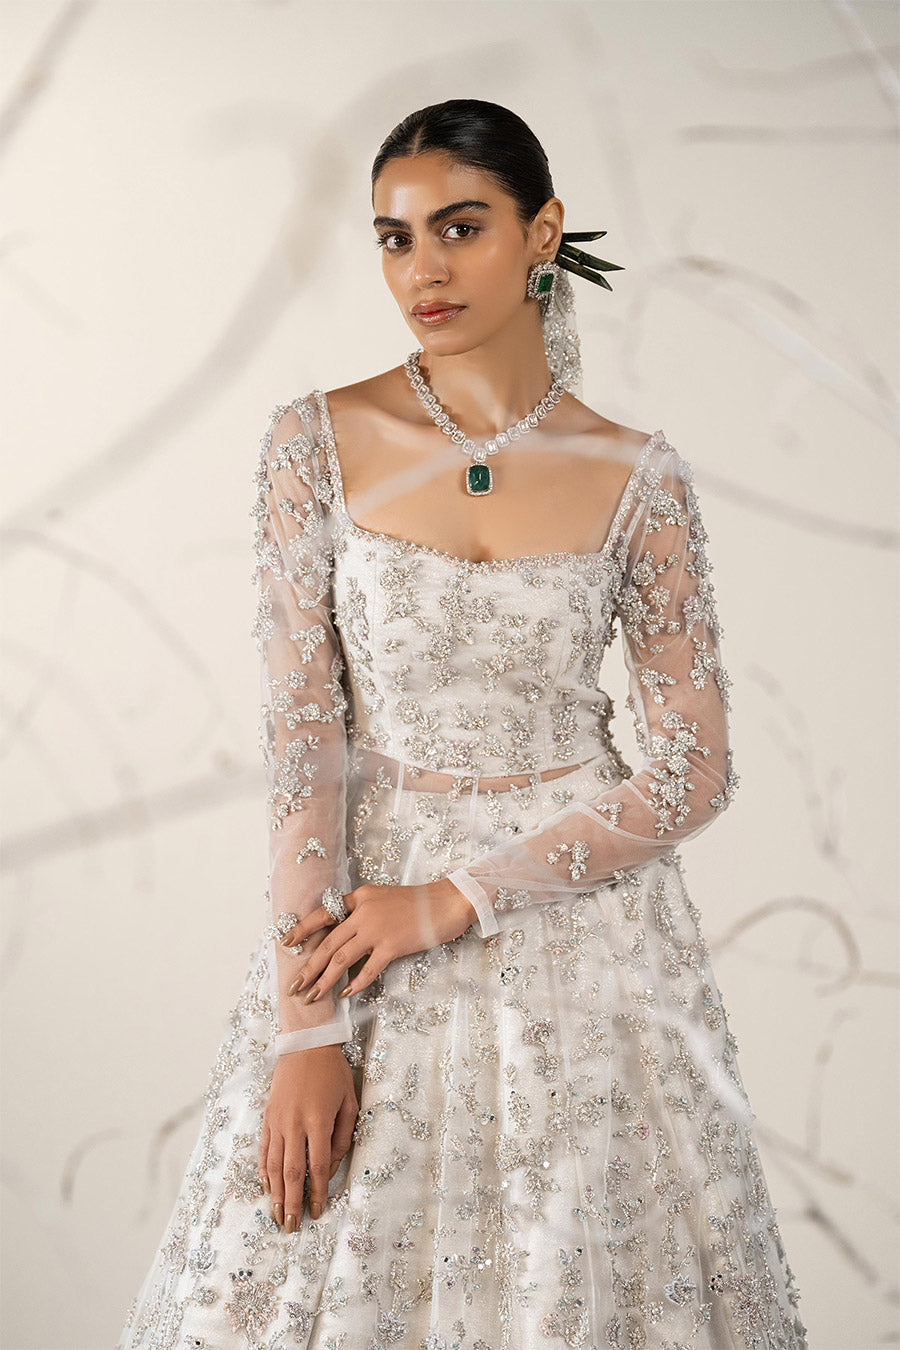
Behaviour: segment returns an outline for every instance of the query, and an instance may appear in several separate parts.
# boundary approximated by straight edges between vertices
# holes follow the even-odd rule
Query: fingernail
[[[276,1223],[280,1226],[282,1226],[284,1222],[284,1213],[283,1204],[276,1202],[274,1206],[274,1216]]]
[[[287,1233],[291,1233],[295,1231],[296,1223],[295,1216],[292,1214],[287,1214],[285,1222],[285,1230]]]
[[[270,1187],[267,1176],[260,1176],[260,1182],[265,1193],[270,1193]]]
[[[304,1001],[307,1004],[314,1000],[320,991],[317,985],[313,985],[305,996]]]
[[[310,1212],[312,1220],[317,1220],[320,1216],[322,1211],[322,1207],[320,1203],[316,1202],[312,1202],[310,1206]]]
[[[344,998],[350,996],[353,991],[348,984],[338,995],[339,998]]]

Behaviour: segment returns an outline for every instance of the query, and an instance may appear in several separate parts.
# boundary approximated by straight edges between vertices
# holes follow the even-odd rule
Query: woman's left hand
[[[312,953],[288,992],[313,1002],[333,986],[341,974],[366,955],[369,959],[338,997],[360,992],[394,959],[459,938],[477,918],[473,907],[452,882],[444,878],[435,882],[413,886],[363,885],[343,896],[347,918],[338,923],[323,905],[315,909],[282,937],[283,945],[293,950],[313,932],[328,925],[333,928]]]

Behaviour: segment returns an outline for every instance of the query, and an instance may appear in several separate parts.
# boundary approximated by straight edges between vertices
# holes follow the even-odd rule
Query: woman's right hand
[[[318,1219],[328,1199],[328,1184],[350,1146],[359,1109],[350,1067],[339,1043],[290,1052],[277,1058],[262,1126],[258,1156],[258,1175],[265,1190],[270,1193],[273,1217],[288,1233],[298,1230],[301,1220],[306,1170],[310,1175],[310,1217]]]

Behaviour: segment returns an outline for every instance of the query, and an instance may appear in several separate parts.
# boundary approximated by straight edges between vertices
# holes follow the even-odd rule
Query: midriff
[[[492,777],[477,775],[462,770],[456,775],[438,772],[407,764],[402,764],[404,784],[415,790],[426,792],[451,792],[455,790],[469,793],[475,780],[477,792],[506,791],[513,787],[527,787],[535,783],[549,781],[572,772],[591,760],[564,766],[551,770]],[[392,785],[398,783],[400,765],[398,760],[354,745],[353,752],[357,759],[356,773],[367,781],[374,781],[378,770],[386,772]]]

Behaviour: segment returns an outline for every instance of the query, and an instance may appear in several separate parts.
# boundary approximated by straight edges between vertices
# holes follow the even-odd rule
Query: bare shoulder
[[[593,500],[603,499],[614,502],[620,499],[639,461],[642,450],[650,439],[649,434],[606,417],[568,393],[554,411],[563,415],[555,425],[557,434],[569,441],[581,486]]]
[[[386,463],[393,462],[406,451],[417,452],[417,439],[428,415],[418,409],[415,399],[411,417],[409,381],[404,368],[400,366],[358,381],[326,391],[336,445],[339,449],[346,490],[351,491],[362,483],[369,482]],[[419,414],[420,421],[413,420]]]
[[[402,368],[397,367],[325,392],[330,406],[334,412],[348,417],[361,414],[395,414],[400,406],[400,396],[409,389]],[[402,382],[398,378],[401,374],[404,378]]]
[[[569,431],[575,436],[585,436],[599,443],[603,442],[616,451],[616,456],[627,460],[630,453],[637,455],[650,438],[650,434],[607,418],[570,394],[560,407],[566,407]]]

